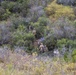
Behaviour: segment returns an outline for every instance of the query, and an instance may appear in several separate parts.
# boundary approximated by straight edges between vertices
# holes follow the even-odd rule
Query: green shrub
[[[70,19],[74,19],[75,17],[73,10],[74,9],[69,6],[66,6],[60,5],[56,3],[56,0],[53,1],[53,2],[46,7],[46,12],[51,20],[53,18],[57,19],[61,17],[68,17]]]
[[[20,13],[22,10],[22,4],[18,2],[17,1],[12,9],[11,9],[13,13]]]
[[[3,20],[6,20],[8,18],[10,18],[8,17],[12,14],[11,13],[7,8],[6,11],[3,15]]]
[[[10,1],[2,1],[1,3],[1,7],[5,9],[6,10],[7,9],[12,13],[18,13],[22,16],[25,17],[27,13],[28,7],[28,0],[23,0],[21,1],[14,1],[16,2]]]
[[[72,58],[73,62],[76,62],[76,49],[74,49],[72,53]]]
[[[10,12],[13,12],[13,9],[16,4],[15,2],[10,2],[12,1],[8,2],[10,1],[3,1],[1,4],[1,5],[4,9],[8,9]]]
[[[68,61],[72,61],[75,62],[76,60],[76,40],[63,39],[57,41],[57,45],[61,52],[65,52],[64,53],[64,60],[68,62]],[[63,47],[67,48],[63,51],[62,51],[63,49],[62,50]]]
[[[76,27],[76,21],[75,19],[74,23],[75,29]]]
[[[57,45],[59,48],[63,48],[61,47],[66,46],[67,42],[67,39],[64,39],[64,38],[60,40],[57,40]]]
[[[74,22],[69,20],[66,18],[61,18],[57,20],[56,21],[48,27],[50,28],[50,29],[56,38],[59,39],[63,38],[70,39],[74,40],[76,37],[76,30],[75,32],[76,29],[74,25]]]
[[[74,49],[73,49],[71,54],[69,58],[69,52],[66,52],[64,55],[64,60],[68,62],[69,61],[76,62],[76,48]]]
[[[45,34],[46,28],[48,23],[48,19],[44,17],[40,17],[37,22],[33,23],[32,22],[32,26],[36,29],[36,38],[38,39],[44,36]]]
[[[45,17],[40,17],[38,20],[38,21],[40,24],[40,26],[47,26],[48,22],[48,19]]]
[[[0,7],[0,20],[3,20],[3,16],[5,12],[5,10],[4,9]]]
[[[26,37],[26,40],[32,40],[30,41],[34,42],[34,35],[32,33],[28,33],[25,37]]]
[[[66,62],[70,61],[68,56],[68,52],[67,51],[64,55],[64,59]]]
[[[73,8],[74,12],[74,13],[76,17],[76,7]]]
[[[57,41],[57,45],[59,48],[63,48],[61,47],[66,46],[68,49],[71,45],[71,48],[76,48],[76,40],[72,41],[74,40],[64,39],[59,40]]]
[[[72,48],[76,48],[76,40],[68,40],[67,42],[67,46],[71,46]]]
[[[45,37],[44,43],[47,47],[49,51],[52,51],[56,48],[57,42],[56,38],[52,37],[54,36],[50,36],[46,38]]]
[[[13,28],[16,29],[20,26],[18,25],[22,25],[26,26],[27,29],[29,26],[29,22],[25,22],[27,21],[22,17],[20,17],[14,18],[16,17],[11,17],[12,22],[13,24]]]
[[[22,46],[26,48],[27,46],[27,50],[32,50],[33,46],[33,43],[35,38],[33,34],[31,33],[26,33],[26,27],[24,25],[20,25],[12,35],[12,46],[18,46],[22,47]]]
[[[2,1],[1,4],[2,8],[7,9],[8,7],[8,3],[10,2],[6,1]]]
[[[0,23],[0,45],[7,44],[10,42],[11,38],[11,33],[10,30],[11,32],[11,27],[6,23],[8,22],[4,22],[4,21]]]

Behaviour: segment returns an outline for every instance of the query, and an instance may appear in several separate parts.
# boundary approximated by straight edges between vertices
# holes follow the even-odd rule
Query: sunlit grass
[[[50,19],[55,18],[53,19],[57,19],[61,17],[68,17],[70,19],[74,19],[75,17],[74,13],[73,8],[69,6],[65,6],[61,4],[57,4],[56,1],[56,0],[53,1],[53,2],[49,4],[46,8],[46,12]]]
[[[57,57],[56,60],[52,59],[52,57],[48,57],[47,55],[47,57],[43,56],[44,57],[38,57],[36,53],[32,55],[27,55],[27,54],[24,56],[23,56],[19,54],[13,53],[15,54],[10,55],[9,62],[0,63],[0,75],[75,75],[76,73],[75,69],[76,71],[76,63],[70,63],[72,62],[67,63],[63,60],[61,60],[61,59]]]

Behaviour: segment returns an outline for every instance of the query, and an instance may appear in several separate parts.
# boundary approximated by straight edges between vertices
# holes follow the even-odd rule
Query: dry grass
[[[27,54],[23,56],[19,54],[15,53],[10,53],[8,60],[7,62],[7,59],[4,63],[0,63],[0,75],[76,75],[76,70],[75,72],[76,68],[76,63],[67,63],[63,60],[58,58],[55,59],[57,60],[54,60],[51,58],[47,56],[48,57],[42,56],[44,57],[39,56],[39,58],[36,53],[33,53],[33,55],[29,55]]]

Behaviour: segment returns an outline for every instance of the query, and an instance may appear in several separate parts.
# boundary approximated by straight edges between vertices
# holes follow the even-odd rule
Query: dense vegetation
[[[0,75],[76,75],[76,0],[0,0]],[[43,44],[44,48],[40,48]]]
[[[29,55],[21,56],[17,54],[10,54],[12,55],[8,58],[10,59],[9,62],[7,62],[3,65],[4,64],[0,64],[0,75],[7,75],[5,74],[10,75],[10,74],[15,75],[64,75],[62,74],[71,75],[75,75],[76,73],[75,68],[76,70],[76,65],[75,67],[76,64],[74,63],[68,63],[64,62],[64,60],[57,59],[57,61],[53,59],[51,61],[50,57],[45,57],[37,58],[34,56],[29,56],[31,55],[27,56]]]
[[[5,0],[0,0],[0,62],[4,62],[5,59],[7,60],[7,58],[9,54],[11,55],[13,54],[9,51],[16,52],[18,53],[20,49],[25,51],[21,52],[21,55],[25,55],[27,53],[29,53],[31,57],[33,59],[35,58],[33,57],[34,55],[42,57],[43,60],[45,58],[41,56],[50,56],[50,54],[52,58],[54,55],[54,51],[57,50],[59,51],[59,56],[57,59],[58,61],[55,63],[50,61],[49,62],[50,63],[50,62],[54,65],[53,66],[57,68],[59,66],[56,64],[61,63],[63,63],[58,65],[60,66],[63,64],[63,66],[66,62],[66,66],[64,66],[64,70],[66,71],[68,63],[69,62],[75,62],[72,64],[73,66],[76,61],[76,2],[71,0],[66,4],[66,0],[63,2],[59,2],[59,1],[59,0]],[[38,65],[42,66],[41,67],[41,70],[38,69],[40,68],[33,65],[27,67],[25,63],[24,69],[28,70],[32,72],[32,70],[31,68],[35,69],[35,71],[33,75],[49,75],[49,73],[47,70],[50,68],[45,66],[50,65],[50,64],[45,64],[46,63],[48,63],[47,61],[44,63],[45,62],[41,60],[37,60],[40,58],[36,58],[35,56],[36,60],[36,61],[33,62],[38,62],[42,63]],[[10,60],[13,57],[11,56],[11,58],[9,58],[10,63],[10,66],[8,62],[8,65],[5,67],[9,67],[6,69],[11,69],[7,71],[12,71],[13,67],[14,60]],[[47,49],[42,52],[40,50],[40,44],[43,44],[46,48]],[[59,69],[58,69],[57,73],[54,74],[54,73],[51,75],[63,75],[59,73],[63,70]],[[0,75],[3,75],[4,70],[6,72],[3,68],[4,67],[0,67],[1,73],[0,71]],[[67,72],[65,73],[71,75],[72,75],[71,73]],[[7,75],[10,75],[10,72],[7,72]],[[50,57],[48,58],[46,57],[46,59],[50,60]],[[23,70],[22,74],[19,75],[22,75],[24,74],[24,71]],[[28,74],[28,71],[27,73],[28,75],[32,75],[32,73]],[[59,60],[63,60],[62,62],[59,62]],[[30,65],[31,62],[27,61]],[[31,59],[27,58],[27,59],[31,60]],[[52,60],[56,60],[55,58]],[[18,70],[14,71],[14,73]],[[46,70],[47,72],[46,74],[45,72]],[[5,55],[6,57],[4,60]],[[53,70],[52,67],[51,70]],[[44,71],[45,74],[43,74]],[[23,56],[21,57],[24,58]],[[20,68],[21,70],[21,65]],[[60,0],[62,1],[64,0]],[[32,62],[34,61],[32,60]],[[2,50],[3,49],[5,50]],[[22,59],[21,60],[22,62]]]

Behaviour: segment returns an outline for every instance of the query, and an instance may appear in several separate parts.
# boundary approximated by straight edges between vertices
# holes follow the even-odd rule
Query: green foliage
[[[25,36],[22,36],[26,34],[25,33],[24,27],[20,26],[19,27],[12,35],[13,39],[12,40],[14,45],[23,45],[24,44],[24,40],[23,37]]]
[[[3,1],[1,4],[2,8],[7,9],[12,12],[13,8],[14,7],[16,3],[15,2]]]
[[[76,48],[74,49],[73,49],[71,54],[69,58],[69,52],[67,51],[64,55],[64,60],[67,62],[71,61],[72,62],[76,62]]]
[[[66,46],[68,49],[71,45],[72,48],[76,48],[76,40],[72,41],[74,40],[64,39],[59,40],[57,41],[57,45],[59,48],[63,48],[61,47]]]
[[[58,46],[58,48],[60,48],[60,50],[64,50],[61,48],[66,47],[67,50],[65,51],[65,53],[64,53],[64,60],[68,62],[68,61],[73,61],[73,62],[76,62],[76,40],[62,39],[57,41],[57,46]],[[69,50],[72,52],[70,53]],[[70,47],[71,47],[71,48]],[[69,49],[70,48],[70,49]]]
[[[58,47],[60,49],[62,49],[63,45],[64,46],[67,48],[71,47],[73,51],[75,48],[76,50],[76,21],[73,21],[75,22],[68,20],[71,19],[75,19],[76,15],[76,9],[75,7],[73,12],[73,8],[72,8],[69,6],[58,5],[55,0],[45,8],[45,10],[49,18],[51,18],[51,22],[50,24],[49,20],[50,21],[48,18],[47,19],[44,11],[44,7],[42,7],[42,6],[46,6],[44,5],[48,3],[44,3],[44,2],[48,2],[46,1],[43,2],[43,5],[38,7],[38,8],[34,6],[35,4],[40,5],[42,4],[42,0],[35,3],[36,0],[35,1],[31,0],[5,0],[1,2],[0,11],[0,20],[6,20],[4,27],[1,22],[0,29],[1,27],[0,32],[0,44],[9,44],[14,47],[14,46],[18,46],[22,47],[22,46],[26,48],[27,52],[31,52],[39,50],[38,49],[38,47],[35,47],[34,43],[38,41],[37,40],[41,39],[43,37],[45,40],[43,42],[48,48],[48,49],[53,51],[53,49]],[[67,51],[64,56],[64,57],[66,61],[68,60],[68,56],[66,56],[70,54]],[[33,34],[33,30],[35,29],[36,30],[36,34]],[[28,10],[32,12],[31,13],[29,12],[28,14]],[[32,27],[30,30],[30,26]],[[52,20],[53,20],[55,21],[52,22]],[[39,17],[42,16],[44,17]],[[2,30],[3,28],[3,32]],[[39,10],[41,11],[38,11]],[[61,17],[63,18],[60,18]],[[68,18],[65,18],[66,17]],[[9,39],[10,38],[12,39]]]
[[[58,39],[66,38],[67,39],[73,39],[73,41],[76,37],[76,34],[75,29],[74,22],[69,20],[68,18],[62,18],[64,17],[61,18],[57,20],[52,23],[51,24],[49,27],[52,33],[53,33],[53,37],[54,36]]]
[[[2,13],[2,15],[1,20],[5,20],[11,15],[9,14],[10,12],[12,16],[14,12],[14,14],[19,14],[21,16],[25,17],[28,11],[29,7],[28,6],[28,1],[30,0],[25,0],[11,1],[5,1],[7,0],[1,2],[1,12],[0,13]]]
[[[40,17],[37,22],[33,23],[32,22],[32,26],[36,29],[36,38],[38,38],[38,39],[44,36],[46,28],[48,22],[47,18],[43,17]]]
[[[70,61],[68,55],[67,51],[64,55],[64,59],[66,62]]]
[[[3,16],[5,12],[5,10],[4,9],[0,7],[0,20],[3,20]]]
[[[54,18],[57,19],[61,17],[68,17],[70,19],[74,19],[75,17],[73,10],[74,9],[69,6],[66,6],[60,5],[56,3],[56,0],[53,1],[53,2],[46,7],[46,11],[50,19]]]
[[[72,53],[72,61],[75,62],[76,62],[76,49],[74,49]]]
[[[74,12],[74,13],[76,17],[76,7],[73,8]]]
[[[31,50],[33,49],[33,45],[34,39],[35,39],[33,34],[29,32],[30,33],[26,33],[26,27],[24,25],[20,25],[17,29],[12,35],[12,45],[14,46],[18,46],[23,47],[21,46],[26,47],[27,47],[27,51],[28,50],[32,49]]]
[[[57,41],[54,37],[50,36],[46,38],[45,39],[44,44],[46,44],[46,46],[47,46],[49,51],[53,51],[57,44]]]
[[[16,29],[20,26],[18,25],[24,25],[27,29],[29,26],[29,22],[26,22],[25,18],[21,17],[16,17],[18,18],[14,17],[11,17],[12,23],[13,23],[12,28]]]
[[[68,40],[67,42],[67,46],[71,46],[72,48],[76,48],[76,40]]]
[[[67,41],[67,39],[62,39],[57,41],[57,46],[61,48],[62,47],[66,45]]]
[[[31,40],[33,43],[34,39],[34,35],[32,33],[28,33],[25,37],[26,37],[26,40]]]
[[[46,17],[40,17],[38,20],[38,21],[40,24],[40,26],[47,26],[48,20]]]
[[[22,2],[20,8],[21,9],[20,14],[21,16],[26,17],[27,12],[28,14],[29,5],[28,7],[29,0],[22,0]]]
[[[76,21],[75,19],[74,23],[75,29],[76,27]]]
[[[1,4],[2,8],[7,9],[8,7],[8,3],[10,2],[6,1],[2,1]]]
[[[6,9],[6,13],[3,14],[3,19],[6,20],[8,18],[11,13],[8,9]]]

